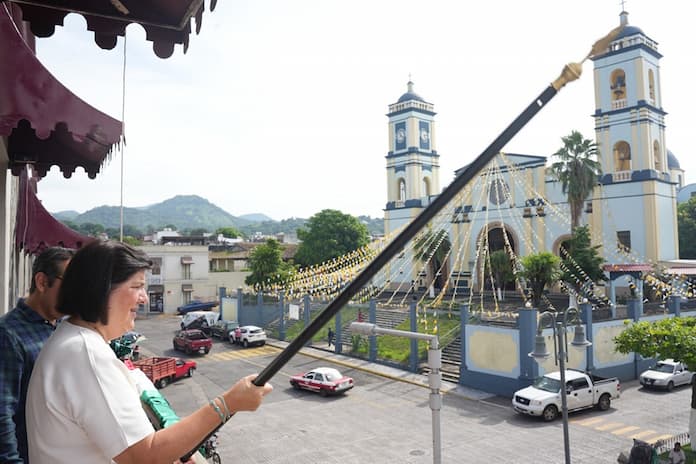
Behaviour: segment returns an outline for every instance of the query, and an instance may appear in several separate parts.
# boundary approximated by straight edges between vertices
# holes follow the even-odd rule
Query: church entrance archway
[[[518,247],[514,232],[505,225],[497,224],[488,227],[486,239],[476,242],[482,244],[482,246],[487,247],[488,254],[501,250],[505,250],[509,255],[511,249],[515,256],[518,254]],[[491,290],[492,286],[490,276],[486,275],[481,275],[481,270],[485,268],[478,262],[476,267],[477,271],[477,288],[481,288],[482,284],[484,290]],[[517,284],[513,281],[505,284],[502,290],[515,290]],[[482,250],[478,250],[479,261],[485,254]]]

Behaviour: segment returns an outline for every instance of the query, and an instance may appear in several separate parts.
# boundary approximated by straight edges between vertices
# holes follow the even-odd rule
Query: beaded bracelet
[[[227,419],[226,417],[221,410],[214,400],[210,399],[209,402],[210,405],[215,411],[218,415],[220,419],[223,424],[225,423]]]
[[[235,414],[231,413],[223,396],[217,396],[216,399],[219,399],[223,406],[225,411],[226,418],[225,422]]]

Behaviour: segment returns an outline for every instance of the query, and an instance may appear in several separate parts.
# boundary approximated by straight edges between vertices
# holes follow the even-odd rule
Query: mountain
[[[70,221],[74,221],[72,220],[81,214],[77,211],[71,210],[65,210],[67,211],[63,211],[57,212],[52,214],[55,218],[61,221],[67,220]]]
[[[149,227],[159,229],[167,225],[174,225],[179,230],[202,228],[211,232],[220,227],[234,227],[238,228],[250,224],[250,221],[233,216],[205,199],[195,195],[180,195],[159,203],[142,208],[124,207],[124,224],[128,224],[144,231]],[[86,223],[100,224],[107,228],[118,228],[120,224],[120,208],[115,206],[101,206],[87,211],[68,220],[78,225]]]
[[[201,229],[212,232],[221,227],[234,227],[248,237],[258,232],[268,236],[280,233],[295,235],[297,229],[303,227],[308,220],[301,218],[290,218],[276,221],[261,213],[249,214],[237,217],[232,215],[201,197],[194,195],[180,195],[159,203],[143,207],[124,207],[124,226],[130,226],[141,233],[161,229],[169,225],[175,226],[177,230],[186,231]],[[118,229],[120,225],[120,208],[115,206],[100,206],[80,214],[75,211],[63,211],[52,214],[59,220],[65,222],[70,226],[85,233],[92,233],[90,225],[99,224],[106,229]],[[366,225],[371,234],[383,234],[383,219],[359,215],[358,219]],[[125,234],[140,235],[131,230]]]
[[[240,219],[242,219],[255,223],[261,222],[274,221],[273,219],[269,217],[264,214],[256,213],[252,214],[247,214],[239,216]]]

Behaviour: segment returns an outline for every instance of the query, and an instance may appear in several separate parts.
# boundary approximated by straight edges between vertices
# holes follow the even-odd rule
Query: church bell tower
[[[675,187],[677,180],[671,178],[665,138],[665,112],[662,106],[659,59],[663,56],[657,51],[657,44],[639,28],[628,24],[628,12],[622,11],[619,17],[624,28],[604,53],[594,57],[595,97],[595,131],[603,173],[600,191],[592,205],[594,231],[604,237],[605,247],[609,247],[613,240],[642,260],[650,263],[678,258],[677,216]],[[604,254],[609,260],[614,251],[605,249]]]

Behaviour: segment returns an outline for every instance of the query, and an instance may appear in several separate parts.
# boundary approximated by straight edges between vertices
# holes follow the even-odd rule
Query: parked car
[[[191,354],[195,352],[207,355],[212,347],[212,339],[210,338],[199,329],[178,330],[173,339],[173,346],[174,350],[180,350],[184,351],[188,354]]]
[[[211,327],[218,321],[220,316],[218,312],[206,311],[192,311],[182,317],[180,325],[182,330],[187,329],[200,329],[209,336],[211,335]]]
[[[210,310],[218,305],[218,301],[213,301],[205,302],[198,300],[192,300],[190,302],[178,307],[176,312],[180,315],[184,315],[192,311],[199,311]]]
[[[232,343],[241,343],[245,348],[252,345],[264,345],[267,338],[265,331],[261,328],[253,325],[239,327],[239,331],[233,331],[231,338]]]
[[[150,380],[158,388],[163,388],[171,382],[182,377],[191,377],[197,366],[195,361],[183,360],[179,358],[167,357],[151,357],[142,359],[133,363],[135,367],[139,368]]]
[[[239,327],[239,323],[235,321],[217,320],[210,328],[210,332],[211,338],[216,338],[229,340],[233,337],[233,333],[236,328]]]
[[[293,388],[298,389],[304,389],[316,392],[323,396],[338,394],[344,393],[354,387],[354,381],[352,377],[343,376],[336,368],[319,367],[303,374],[292,376],[289,381]]]
[[[685,364],[669,359],[665,359],[656,363],[656,365],[641,373],[639,378],[641,383],[644,387],[663,388],[670,392],[676,386],[690,384],[694,381],[694,373],[688,370]]]
[[[609,410],[612,400],[620,397],[620,383],[617,377],[606,378],[588,374],[578,370],[566,369],[565,374],[568,412],[587,408],[596,407],[601,410]],[[561,410],[561,390],[560,371],[549,373],[538,379],[533,385],[517,391],[513,396],[512,405],[515,411],[525,414],[542,417],[546,421],[551,421],[555,419]]]

